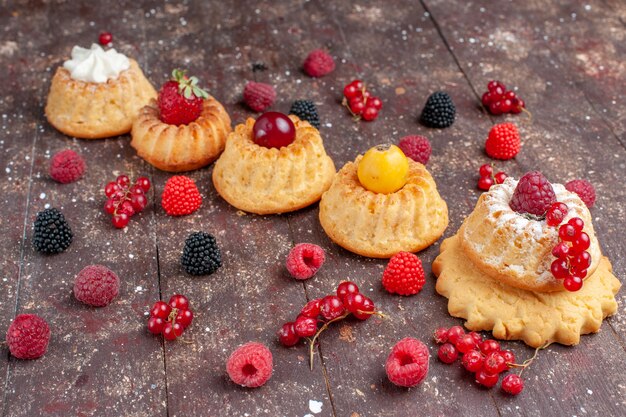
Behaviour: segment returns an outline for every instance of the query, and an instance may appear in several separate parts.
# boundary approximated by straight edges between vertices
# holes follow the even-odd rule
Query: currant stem
[[[532,122],[532,113],[529,111],[524,107],[521,108],[522,112],[524,112],[529,116],[528,121],[529,123]]]
[[[321,333],[328,328],[331,323],[341,320],[345,318],[350,314],[350,312],[347,312],[342,315],[329,321],[325,322],[322,326],[316,333],[310,341],[309,354],[310,352],[310,369],[313,370],[314,350],[314,346],[315,342]]]
[[[522,369],[519,374],[520,378],[521,377],[525,369],[530,366],[537,357],[539,351],[544,349],[548,347],[551,343],[546,343],[546,344],[535,349],[535,351],[532,357],[526,360],[521,364],[510,363],[506,364],[511,368],[515,367],[519,368],[523,368]]]

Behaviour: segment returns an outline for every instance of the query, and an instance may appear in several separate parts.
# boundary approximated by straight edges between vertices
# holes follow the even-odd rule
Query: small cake
[[[71,58],[56,70],[52,80],[45,111],[48,121],[57,129],[67,135],[87,139],[93,139],[110,137],[128,133],[140,108],[156,96],[156,91],[146,78],[135,60],[129,58],[113,49],[105,51],[98,45],[94,44],[88,49],[76,46],[72,49]]]
[[[401,251],[414,252],[419,251],[429,246],[441,237],[448,224],[448,212],[446,203],[440,196],[433,178],[422,164],[405,157],[401,150],[393,145],[380,145],[371,149],[363,156],[358,156],[354,162],[348,162],[337,174],[329,190],[321,197],[319,217],[322,227],[333,241],[344,248],[360,255],[378,258],[388,258]]]
[[[277,112],[267,112],[255,120],[250,118],[243,124],[238,125],[228,138],[224,152],[215,164],[213,172],[213,182],[217,191],[229,204],[243,211],[259,214],[274,214],[295,211],[317,202],[330,185],[335,172],[335,167],[332,160],[326,153],[319,131],[307,122],[301,120],[296,116],[287,116]]]
[[[136,149],[139,156],[162,171],[176,172],[189,171],[203,167],[214,161],[223,151],[227,136],[231,131],[231,121],[229,115],[221,104],[198,86],[198,79],[194,77],[187,77],[182,70],[174,70],[172,74],[173,79],[165,83],[159,92],[158,100],[152,100],[139,111],[139,115],[133,122],[131,135],[132,137],[131,146]]]
[[[507,178],[503,184],[494,185],[480,197],[475,209],[464,221],[457,234],[442,242],[440,255],[434,261],[432,271],[438,276],[436,291],[447,298],[450,315],[467,319],[465,326],[472,331],[491,330],[496,338],[523,341],[534,348],[555,342],[568,345],[579,344],[580,335],[599,331],[603,318],[615,313],[617,309],[615,295],[622,284],[612,273],[611,262],[601,254],[588,209],[576,194],[569,192],[561,184],[550,184],[539,172],[530,172],[520,179]],[[564,272],[560,268],[560,259],[566,260]]]

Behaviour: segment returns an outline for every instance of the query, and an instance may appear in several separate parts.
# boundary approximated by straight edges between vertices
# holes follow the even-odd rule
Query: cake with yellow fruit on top
[[[348,162],[336,175],[331,186],[321,197],[319,217],[322,227],[330,238],[337,244],[350,251],[367,257],[388,258],[401,251],[416,252],[428,247],[441,237],[448,224],[448,211],[446,203],[439,194],[434,180],[423,164],[414,161],[406,157],[400,148],[394,145],[385,144],[373,147],[353,162]]]

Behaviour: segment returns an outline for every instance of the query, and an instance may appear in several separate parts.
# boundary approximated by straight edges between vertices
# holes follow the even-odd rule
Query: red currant
[[[279,331],[278,336],[280,343],[284,346],[288,347],[293,346],[299,342],[300,338],[295,331],[294,322],[288,322],[283,325]]]
[[[482,96],[481,101],[483,105],[483,106],[488,107],[492,100],[492,96],[491,92],[487,91]]]
[[[164,327],[162,333],[165,340],[171,341],[175,340],[182,335],[184,329],[181,324],[177,323],[167,322]]]
[[[471,336],[472,336],[476,344],[477,347],[482,341],[483,340],[480,334],[474,331],[473,331],[468,334]]]
[[[175,308],[181,310],[188,310],[189,308],[189,302],[187,298],[183,295],[179,294],[174,294],[170,299],[168,303],[172,308]]]
[[[122,214],[127,214],[129,218],[133,215],[135,214],[135,210],[131,202],[127,200],[125,200],[118,206],[117,211],[117,213]]]
[[[513,352],[509,350],[504,350],[500,352],[504,359],[505,359],[505,363],[508,365],[514,364],[515,362],[515,357]]]
[[[144,192],[148,192],[151,186],[151,183],[149,179],[145,177],[140,177],[136,179],[135,184],[139,186],[143,189]]]
[[[361,307],[361,308],[358,310],[364,312],[362,313],[354,312],[353,314],[355,318],[356,318],[360,320],[366,320],[372,316],[372,314],[367,314],[370,312],[374,312],[375,310],[375,306],[372,300],[367,297],[366,296]]]
[[[147,200],[145,196],[146,195],[133,194],[130,201],[132,207],[136,213],[143,211],[147,204]]]
[[[448,331],[448,341],[453,344],[456,344],[457,340],[466,334],[461,326],[452,326]]]
[[[108,45],[112,42],[113,38],[111,33],[107,32],[101,32],[98,39],[100,44],[103,46],[107,46]]]
[[[495,80],[490,80],[487,86],[487,87],[490,92],[496,92],[501,95],[502,94],[506,91],[506,88],[504,84],[499,81]]]
[[[355,294],[359,293],[359,289],[357,285],[353,282],[349,281],[342,281],[338,286],[336,291],[337,295],[343,303],[344,301],[345,303],[345,297],[349,294]]]
[[[115,182],[109,182],[105,187],[105,195],[110,198],[119,190],[120,190],[120,186]]]
[[[464,353],[468,352],[472,350],[476,347],[476,343],[474,337],[473,338],[470,334],[466,334],[457,339],[455,346],[459,352]]]
[[[516,95],[514,91],[506,91],[504,94],[504,99],[512,100],[516,99]]]
[[[193,314],[191,310],[179,310],[179,311],[175,319],[176,323],[180,323],[185,330],[191,323],[193,319]]]
[[[355,97],[351,99],[350,98],[349,105],[350,109],[355,115],[359,115],[364,111],[365,107],[365,105],[362,98],[360,97]]]
[[[480,166],[479,171],[479,175],[482,177],[489,177],[491,176],[493,172],[493,168],[491,164],[484,164]]]
[[[505,180],[507,178],[507,174],[505,172],[499,171],[501,172],[496,173],[494,177],[496,185],[497,184],[502,184]]]
[[[487,339],[482,342],[479,346],[480,349],[482,353],[486,355],[492,352],[499,352],[500,350],[500,343],[495,340],[491,339]]]
[[[570,248],[566,243],[562,242],[560,242],[554,247],[552,251],[552,255],[559,259],[565,259],[568,255]]]
[[[572,249],[576,252],[580,252],[584,251],[590,247],[590,239],[587,233],[583,232],[579,232],[579,233],[575,238],[572,243]]]
[[[160,334],[163,330],[166,323],[166,322],[163,318],[159,317],[151,317],[149,318],[147,327],[150,332],[154,334]]]
[[[314,336],[317,331],[317,319],[309,317],[303,316],[298,316],[295,322],[294,326],[296,334],[300,337],[310,337]]]
[[[371,121],[375,120],[378,116],[378,110],[375,108],[371,107],[368,105],[364,110],[362,114],[362,116],[363,120],[367,121]]]
[[[579,270],[584,270],[588,269],[591,264],[591,257],[589,253],[590,252],[584,251],[580,253],[579,253],[572,259],[571,260],[571,265],[574,269]]]
[[[559,227],[559,238],[564,241],[572,242],[575,238],[577,234],[574,226],[568,223],[569,224],[564,224]]]
[[[472,350],[465,353],[462,358],[462,363],[465,369],[471,372],[475,372],[479,371],[482,367],[484,362],[484,358],[480,351]]]
[[[492,185],[494,184],[494,180],[490,177],[481,177],[478,182],[478,188],[485,191],[489,190]]]
[[[581,289],[583,284],[583,279],[580,277],[575,275],[571,275],[567,277],[564,280],[563,284],[565,289],[571,292],[573,292],[577,291]]]
[[[363,294],[359,293],[349,293],[342,301],[346,309],[352,313],[354,313],[362,309],[366,298]]]
[[[351,85],[353,85],[359,92],[363,90],[364,85],[362,81],[358,79],[354,79],[350,84]]]
[[[489,110],[493,115],[497,115],[502,114],[502,101],[498,100],[499,101],[492,102],[489,106]]]
[[[300,315],[316,319],[320,315],[321,299],[316,299],[309,301],[302,309],[300,313]]]
[[[169,305],[162,301],[157,301],[152,308],[150,312],[151,317],[156,317],[160,318],[164,320],[167,320],[170,314],[172,309]]]
[[[509,394],[513,395],[517,395],[521,393],[524,387],[524,383],[522,379],[519,375],[515,374],[510,374],[505,376],[501,384],[502,390]]]
[[[550,226],[554,227],[559,225],[567,214],[568,208],[566,204],[560,202],[556,202],[551,205],[546,214],[546,223]]]
[[[351,84],[349,84],[344,87],[343,93],[345,97],[349,100],[360,95],[360,92],[355,85]]]
[[[112,221],[115,228],[119,228],[120,229],[126,227],[129,221],[130,217],[125,213],[117,213],[119,214],[113,216]]]
[[[501,109],[502,113],[507,113],[511,111],[512,109],[512,103],[510,99],[504,99],[503,101],[502,99]]]
[[[383,104],[379,97],[370,97],[367,102],[367,106],[370,107],[371,107],[377,110],[381,110],[383,106]]]
[[[453,363],[458,357],[458,352],[454,345],[450,343],[445,343],[439,347],[438,352],[438,356],[439,360],[447,364]]]
[[[558,279],[562,279],[566,278],[569,274],[569,266],[567,260],[559,258],[552,262],[551,267],[551,272],[554,277]]]
[[[130,185],[130,180],[128,176],[124,174],[120,175],[116,178],[116,180],[117,184],[121,187],[126,188]]]
[[[113,214],[115,210],[116,206],[116,204],[114,200],[112,199],[107,199],[107,200],[104,207],[105,211],[109,214]]]
[[[257,119],[253,127],[253,139],[256,144],[262,146],[269,148],[279,148],[291,144],[295,139],[296,132],[293,122],[284,114],[277,112],[266,112]]]
[[[437,344],[441,344],[447,342],[448,338],[448,329],[443,327],[442,327],[435,329],[434,336],[435,341]]]
[[[321,304],[321,313],[323,317],[327,320],[331,320],[336,318],[340,316],[344,313],[345,309],[343,304],[337,296],[330,295],[323,298]]]
[[[505,371],[508,367],[507,366],[504,358],[499,351],[493,351],[487,354],[483,365],[483,369],[489,374],[498,374]]]
[[[490,374],[485,371],[484,367],[476,372],[476,382],[485,387],[490,388],[496,385],[499,379],[499,374]]]
[[[577,233],[582,231],[584,227],[584,221],[581,219],[577,217],[573,217],[575,218],[571,218],[568,222],[568,224],[572,225]]]

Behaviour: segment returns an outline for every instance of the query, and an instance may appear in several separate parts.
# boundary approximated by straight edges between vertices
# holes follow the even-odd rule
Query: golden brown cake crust
[[[60,66],[53,77],[45,109],[45,114],[49,122],[57,129],[67,135],[85,139],[96,139],[116,136],[128,133],[131,129],[132,123],[141,108],[157,95],[154,88],[146,78],[135,60],[129,58],[130,68],[120,73],[116,79],[111,79],[104,83],[91,83],[72,79],[68,70]]]
[[[255,120],[250,118],[243,124],[238,125],[228,137],[224,152],[215,164],[213,172],[213,183],[220,196],[233,206],[241,210],[258,214],[276,214],[294,211],[310,205],[319,200],[322,194],[330,185],[335,172],[335,167],[331,158],[327,155],[319,131],[306,122],[290,114],[296,129],[296,138],[290,145],[279,148],[268,148],[255,144],[251,137]]]
[[[139,156],[160,170],[171,172],[180,172],[193,170],[206,166],[215,160],[223,151],[227,136],[232,130],[230,117],[222,105],[210,95],[203,103],[203,109],[198,119],[186,125],[175,126],[162,122],[159,117],[159,110],[155,99],[141,109],[138,116],[133,123],[131,135],[131,146],[136,149]]]
[[[429,246],[441,237],[448,224],[448,212],[446,203],[439,195],[433,178],[423,165],[409,159],[409,171],[407,183],[402,189],[390,194],[378,194],[365,189],[358,180],[357,169],[361,156],[353,162],[348,162],[337,174],[330,188],[322,197],[319,216],[321,224],[328,236],[337,244],[350,251],[367,257],[388,258],[401,251],[417,252]]]
[[[549,343],[555,342],[567,345],[579,344],[581,334],[597,332],[600,328],[604,318],[615,313],[617,309],[615,296],[621,285],[619,281],[612,273],[612,268],[608,258],[602,256],[594,273],[586,279],[582,289],[576,292],[565,291],[545,293],[540,293],[516,288],[491,278],[475,265],[467,256],[460,243],[458,234],[442,242],[440,255],[434,261],[432,267],[433,273],[438,276],[436,287],[438,293],[448,298],[448,311],[453,316],[466,319],[465,327],[473,331],[491,330],[497,339],[520,340],[533,347],[539,347]]]

